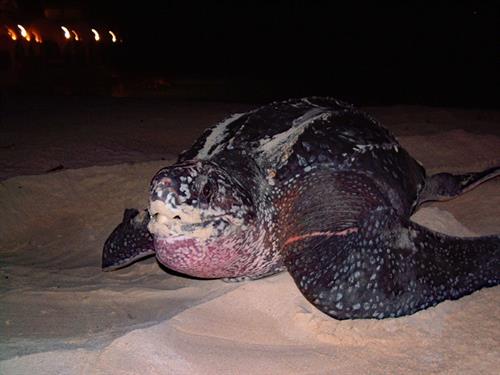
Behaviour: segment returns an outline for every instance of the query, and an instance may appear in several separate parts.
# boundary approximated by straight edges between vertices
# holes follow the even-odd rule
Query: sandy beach
[[[149,181],[157,170],[174,162],[177,153],[190,146],[205,128],[230,114],[252,108],[252,104],[123,98],[96,99],[56,98],[49,99],[31,98],[5,106],[0,129],[0,281],[0,374],[443,374],[497,374],[500,366],[500,287],[484,289],[456,301],[449,301],[407,317],[382,320],[337,321],[321,313],[304,299],[287,273],[251,282],[225,283],[219,280],[199,280],[172,273],[150,258],[118,271],[103,273],[100,268],[102,244],[120,220],[125,207],[146,207]],[[432,173],[476,171],[500,164],[500,112],[407,106],[365,108],[393,132],[404,147]],[[499,177],[452,201],[425,205],[412,219],[430,228],[456,236],[471,236],[500,233],[500,181]]]

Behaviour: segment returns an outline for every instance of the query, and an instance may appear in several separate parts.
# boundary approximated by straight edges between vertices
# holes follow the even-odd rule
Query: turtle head
[[[151,218],[147,229],[153,234],[157,259],[168,267],[179,272],[197,277],[212,278],[237,276],[236,264],[241,261],[244,244],[248,241],[247,235],[256,215],[251,195],[237,179],[213,162],[196,160],[192,160],[161,169],[152,180],[150,188],[150,202],[149,211]]]

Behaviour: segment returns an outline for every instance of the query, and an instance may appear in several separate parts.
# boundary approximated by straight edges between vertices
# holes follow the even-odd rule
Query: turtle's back
[[[395,142],[394,138],[374,120],[348,104],[332,98],[312,97],[311,98],[293,99],[272,103],[242,114],[235,114],[205,131],[192,147],[181,154],[179,161],[194,159],[204,160],[217,158],[221,153],[235,151],[257,156],[261,154],[274,160],[282,159],[280,153],[286,148],[294,146],[298,140],[315,144],[331,145],[334,152],[342,154],[344,147],[351,148],[359,144],[374,143]]]
[[[410,212],[425,178],[425,173],[422,167],[402,148],[394,137],[372,117],[348,104],[332,98],[312,97],[275,102],[248,112],[234,115],[206,131],[189,150],[181,154],[179,161],[193,159],[210,160],[234,170],[241,169],[251,158],[266,175],[267,181],[272,185],[279,187],[291,178],[300,178],[317,169],[326,168],[331,171],[347,171],[368,174],[387,192],[394,206],[404,212]]]

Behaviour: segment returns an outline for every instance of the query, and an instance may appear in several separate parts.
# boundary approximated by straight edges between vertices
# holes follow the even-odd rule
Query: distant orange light
[[[116,35],[110,30],[108,31],[111,36],[113,44],[114,43],[118,42],[117,41]]]
[[[22,37],[29,41],[32,39],[26,30],[22,25],[18,24],[17,26],[19,29]]]
[[[31,32],[33,35],[35,39],[35,42],[38,43],[42,43],[42,39],[39,33],[35,31],[31,30]]]
[[[100,36],[97,30],[95,29],[91,29],[91,30],[94,35],[94,37],[95,41],[99,41],[100,40]]]
[[[71,32],[74,36],[75,41],[79,41],[80,39],[78,34],[75,30],[71,30]]]
[[[17,36],[16,32],[12,29],[8,27],[7,28],[7,32],[10,37],[13,41],[17,40]]]
[[[69,31],[65,26],[61,26],[62,31],[63,29],[64,34],[64,38],[66,39],[70,39],[71,37],[71,35]]]

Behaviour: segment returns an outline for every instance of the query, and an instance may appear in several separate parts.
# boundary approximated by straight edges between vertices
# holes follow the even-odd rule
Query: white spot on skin
[[[186,184],[181,184],[179,188],[179,191],[183,193],[184,193],[185,199],[189,199],[191,197],[191,193],[188,185]]]
[[[400,248],[413,249],[413,250],[416,248],[412,239],[415,238],[416,234],[414,231],[405,229],[404,228],[400,231],[400,235],[398,239],[397,238],[396,246]]]
[[[276,175],[276,170],[274,169],[268,169],[267,171],[266,178],[267,182],[272,186],[276,185],[275,184],[275,180],[274,179]]]

